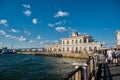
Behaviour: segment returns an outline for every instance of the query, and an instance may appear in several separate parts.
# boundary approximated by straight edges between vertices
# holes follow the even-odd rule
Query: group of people
[[[119,54],[117,49],[112,49],[111,47],[108,51],[107,49],[107,54],[106,55],[108,63],[113,64],[114,64],[114,66],[118,64],[118,60]]]

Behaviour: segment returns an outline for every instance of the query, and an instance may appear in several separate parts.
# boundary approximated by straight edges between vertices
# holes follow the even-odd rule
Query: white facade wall
[[[91,38],[88,36],[82,36],[80,37],[79,35],[78,37],[74,37],[64,38],[62,39],[62,43],[61,48],[62,46],[62,51],[65,53],[81,53],[79,52],[85,53],[89,53],[90,51],[94,51],[96,48],[96,50],[100,50],[101,48],[102,47],[100,42],[90,42],[92,38]]]
[[[117,45],[120,45],[120,30],[116,32],[117,41]]]
[[[102,47],[102,43],[100,42],[94,42],[91,36],[85,35],[78,36],[78,34],[77,33],[73,33],[71,37],[63,38],[61,40],[61,44],[56,45],[54,44],[55,45],[50,45],[46,46],[46,50],[49,52],[54,52],[55,50],[60,51],[63,53],[89,53],[96,50],[100,50]]]

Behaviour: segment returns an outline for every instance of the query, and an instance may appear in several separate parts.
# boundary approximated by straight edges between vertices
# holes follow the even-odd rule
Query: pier
[[[64,75],[62,79],[63,80],[95,80],[96,72],[98,68],[97,66],[98,62],[98,55],[94,56],[93,58],[93,56],[89,56],[89,59],[85,62],[87,63],[80,63],[74,64],[75,66],[75,70],[73,70],[73,71],[69,73]]]
[[[120,80],[120,58],[119,61],[118,65],[115,66],[112,64],[105,63],[104,59],[102,62],[99,58],[101,56],[97,55],[94,55],[96,56],[89,56],[89,59],[85,62],[87,63],[78,63],[73,65],[75,65],[75,69],[71,72],[67,74],[64,75],[62,79],[63,80]]]
[[[98,69],[97,76],[96,74],[96,79],[94,80],[120,80],[120,65],[118,65],[114,66],[113,64],[101,63],[100,65],[99,63]]]

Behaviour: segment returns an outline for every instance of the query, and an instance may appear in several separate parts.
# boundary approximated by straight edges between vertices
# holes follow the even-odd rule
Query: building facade
[[[51,53],[61,53],[62,50],[61,45],[62,44],[56,43],[55,44],[47,45],[45,47],[45,51]]]
[[[92,53],[94,51],[100,50],[102,47],[102,43],[100,42],[94,42],[93,38],[91,36],[87,35],[78,35],[78,32],[73,32],[71,36],[66,38],[62,38],[61,41],[61,43],[59,44],[47,45],[45,48],[47,52],[52,52],[67,53]]]
[[[116,30],[116,34],[117,40],[116,47],[120,47],[120,30],[118,30],[117,32]]]
[[[102,47],[102,43],[100,42],[94,42],[93,38],[91,36],[87,35],[78,35],[78,32],[73,32],[71,36],[66,38],[62,38],[62,43],[61,48],[62,46],[62,52],[65,53],[92,53],[93,51],[100,50]]]

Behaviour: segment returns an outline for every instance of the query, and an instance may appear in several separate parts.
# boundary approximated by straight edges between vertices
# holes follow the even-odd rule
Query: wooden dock
[[[98,71],[96,77],[96,79],[94,80],[120,80],[120,62],[118,65],[114,66],[114,64],[102,63],[100,63],[98,67]]]

